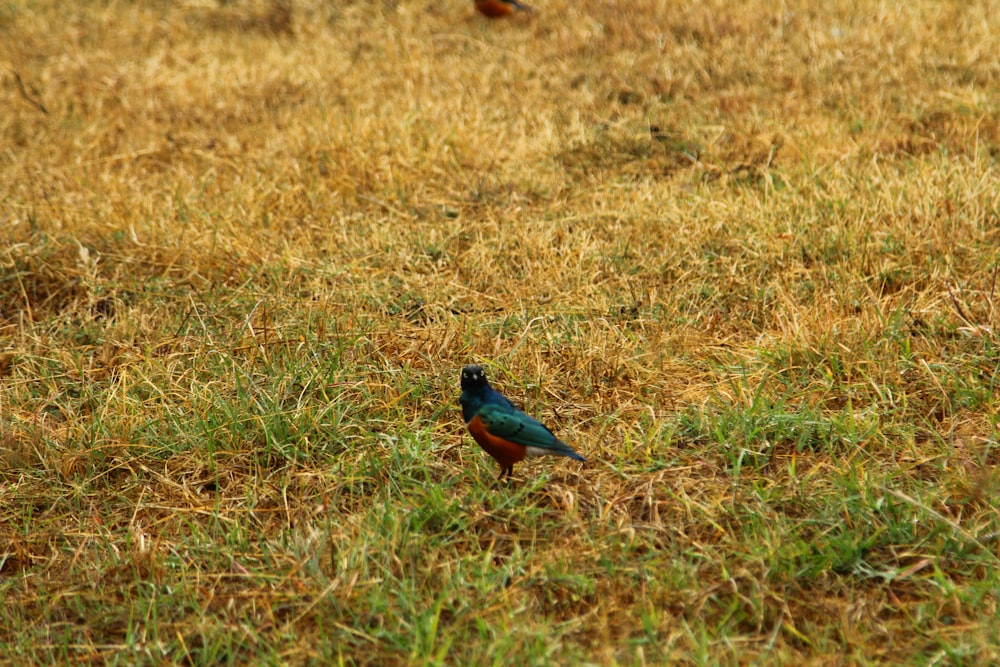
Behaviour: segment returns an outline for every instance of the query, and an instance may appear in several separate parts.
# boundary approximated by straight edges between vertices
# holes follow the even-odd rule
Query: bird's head
[[[488,383],[485,372],[481,366],[477,365],[468,365],[463,368],[461,376],[461,387],[463,391],[476,391],[488,385]]]

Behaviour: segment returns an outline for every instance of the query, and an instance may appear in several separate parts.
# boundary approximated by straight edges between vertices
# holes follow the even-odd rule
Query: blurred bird
[[[467,365],[462,369],[460,402],[469,432],[478,444],[497,461],[501,469],[498,481],[511,475],[514,464],[521,461],[527,456],[558,455],[585,462],[585,458],[576,453],[570,446],[561,441],[544,425],[515,407],[509,400],[490,386],[484,370],[479,365]]]
[[[516,0],[474,0],[474,4],[477,11],[490,18],[498,18],[510,15],[520,11],[531,12],[532,8]]]

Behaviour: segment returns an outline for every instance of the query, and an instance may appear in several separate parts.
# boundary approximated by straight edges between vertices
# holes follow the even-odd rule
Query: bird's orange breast
[[[524,446],[490,434],[480,417],[476,415],[468,423],[469,432],[479,445],[499,463],[502,468],[506,468],[523,460],[526,455],[526,447]]]

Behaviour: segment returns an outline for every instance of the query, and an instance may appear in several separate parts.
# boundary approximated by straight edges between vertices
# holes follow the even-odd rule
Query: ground
[[[478,16],[468,0],[152,2],[15,0],[0,6],[0,328],[0,652],[3,663],[667,664],[985,664],[999,662],[1000,322],[996,290],[1000,251],[1000,7],[996,2],[534,1],[535,12],[500,21]],[[518,465],[510,484],[494,484],[498,469],[465,432],[457,402],[460,368],[481,362],[496,386],[589,459],[533,459]]]

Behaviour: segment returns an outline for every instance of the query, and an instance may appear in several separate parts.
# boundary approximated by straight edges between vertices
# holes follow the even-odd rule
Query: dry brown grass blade
[[[15,70],[8,68],[14,78],[22,98],[44,114],[48,115],[48,110],[36,97],[29,93],[20,74]]]

